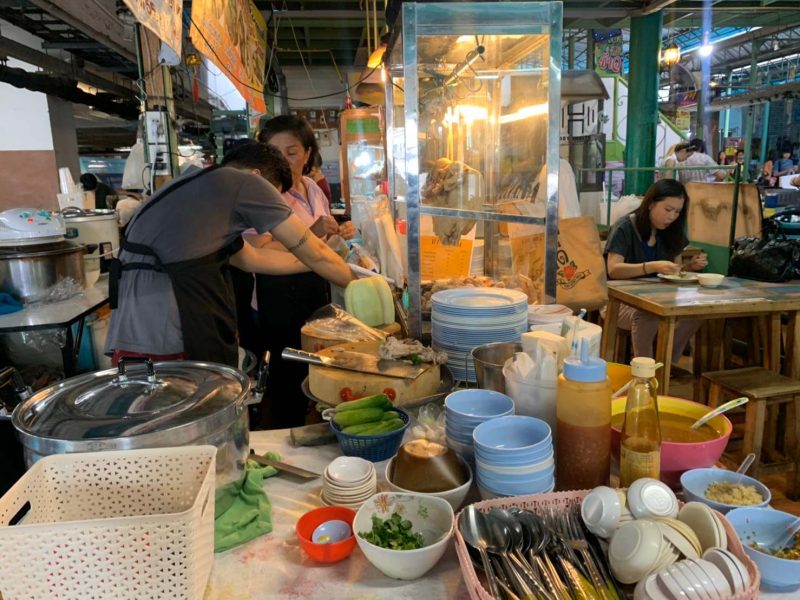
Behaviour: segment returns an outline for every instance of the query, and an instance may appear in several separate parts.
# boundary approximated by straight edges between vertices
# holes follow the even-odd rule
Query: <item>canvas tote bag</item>
[[[558,248],[556,260],[556,302],[565,305],[574,310],[585,308],[589,310],[599,309],[607,304],[608,297],[605,265],[602,252],[602,246],[596,226],[592,218],[586,216],[560,220],[558,224]],[[544,233],[516,235],[511,231],[512,263],[514,272],[526,275],[535,281],[541,281],[544,273]]]

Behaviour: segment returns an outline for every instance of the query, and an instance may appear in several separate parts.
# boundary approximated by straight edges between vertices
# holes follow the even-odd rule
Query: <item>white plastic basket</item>
[[[212,446],[187,447],[55,455],[40,459],[0,500],[0,597],[6,600],[135,600],[147,599],[202,600],[213,560],[215,465],[216,448]]]

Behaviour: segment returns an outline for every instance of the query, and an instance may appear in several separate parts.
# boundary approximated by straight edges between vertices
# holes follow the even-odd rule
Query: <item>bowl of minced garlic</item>
[[[681,479],[685,501],[699,501],[725,514],[734,508],[745,506],[767,506],[771,499],[770,489],[758,480],[736,472],[715,468],[703,468],[688,471],[682,474]]]

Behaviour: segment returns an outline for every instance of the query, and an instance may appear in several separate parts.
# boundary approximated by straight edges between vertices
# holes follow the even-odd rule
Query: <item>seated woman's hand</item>
[[[322,238],[331,235],[339,233],[339,226],[333,217],[327,215],[323,215],[316,220],[314,224],[310,227],[311,231],[318,237]]]
[[[663,260],[659,261],[652,261],[647,263],[648,272],[652,273],[656,273],[664,275],[670,275],[679,273],[681,268],[679,265],[670,261]]]
[[[690,261],[686,265],[686,269],[689,271],[696,271],[694,272],[702,271],[708,264],[707,254],[701,253],[692,257]]]
[[[339,229],[338,233],[342,238],[347,240],[355,237],[356,233],[356,229],[354,225],[351,221],[347,221],[339,225]]]

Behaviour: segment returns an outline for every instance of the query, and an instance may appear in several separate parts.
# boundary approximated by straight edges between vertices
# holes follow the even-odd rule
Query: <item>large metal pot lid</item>
[[[75,207],[70,207],[62,210],[61,214],[66,221],[73,222],[88,222],[98,220],[102,220],[117,219],[117,212],[113,209],[82,209]]]
[[[123,358],[118,368],[85,374],[65,380],[38,392],[17,407],[12,416],[12,421],[26,447],[49,451],[73,451],[89,448],[91,441],[116,440],[114,444],[118,448],[140,446],[148,441],[144,438],[168,431],[176,446],[205,434],[214,432],[234,421],[245,407],[243,400],[250,388],[250,380],[243,372],[220,364],[189,361],[143,362],[133,363]]]

